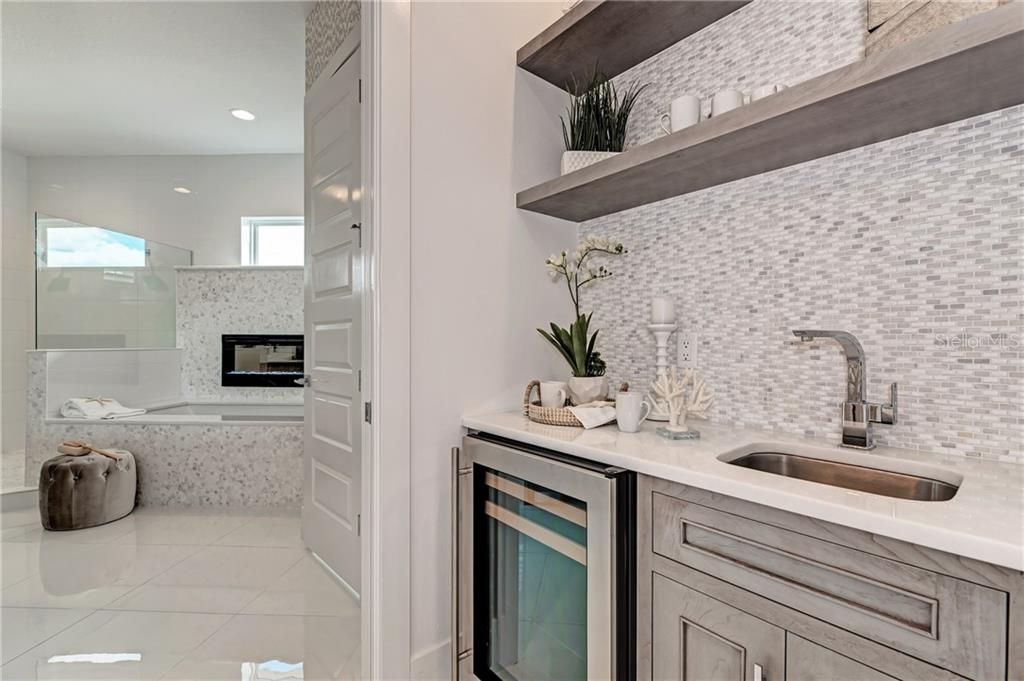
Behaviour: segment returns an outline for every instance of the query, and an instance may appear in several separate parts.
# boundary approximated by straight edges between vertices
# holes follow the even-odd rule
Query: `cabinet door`
[[[703,594],[655,573],[653,579],[653,680],[658,681],[784,681],[786,635],[784,630]]]
[[[897,681],[895,678],[790,633],[787,637],[787,649],[786,658],[787,672],[786,681]]]

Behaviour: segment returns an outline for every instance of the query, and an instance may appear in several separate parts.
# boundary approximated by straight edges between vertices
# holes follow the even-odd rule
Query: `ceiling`
[[[304,21],[311,2],[16,2],[2,1],[2,145],[27,156],[302,153],[302,121],[304,89]],[[229,115],[230,108],[244,108],[256,114],[255,122],[242,122]]]

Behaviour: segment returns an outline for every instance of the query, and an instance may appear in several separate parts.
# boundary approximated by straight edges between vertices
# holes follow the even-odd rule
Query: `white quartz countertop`
[[[519,410],[464,416],[462,422],[466,428],[541,447],[822,520],[1005,567],[1024,571],[1024,466],[935,453],[880,447],[870,452],[857,452],[825,441],[766,431],[695,422],[702,435],[698,440],[669,441],[654,433],[657,425],[647,422],[638,434],[621,433],[614,424],[590,430],[544,425],[529,421]],[[906,472],[961,485],[953,499],[941,502],[910,501],[839,488],[730,465],[718,459],[727,452],[771,443],[789,444],[807,455]]]

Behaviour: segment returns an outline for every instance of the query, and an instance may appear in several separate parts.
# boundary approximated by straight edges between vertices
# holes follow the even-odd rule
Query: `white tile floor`
[[[359,605],[302,547],[297,514],[228,512],[222,513],[141,509],[125,519],[101,527],[66,533],[45,532],[39,525],[37,510],[0,513],[0,680],[52,679],[113,681],[160,679],[198,681],[225,679],[246,681],[345,680],[359,677]]]

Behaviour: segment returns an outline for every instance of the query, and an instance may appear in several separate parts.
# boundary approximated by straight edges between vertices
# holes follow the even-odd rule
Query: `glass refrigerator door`
[[[481,594],[476,622],[484,627],[477,642],[486,646],[485,655],[477,661],[485,666],[485,676],[506,681],[586,681],[588,668],[587,633],[588,593],[587,503],[502,472],[478,466],[476,471],[478,495],[477,520],[481,534],[475,548],[483,553],[480,563],[487,591]]]

